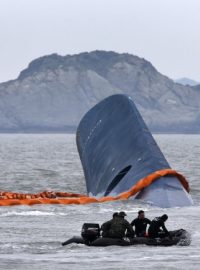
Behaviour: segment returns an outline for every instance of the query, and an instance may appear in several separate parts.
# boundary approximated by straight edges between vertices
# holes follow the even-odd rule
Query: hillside
[[[183,85],[195,86],[199,84],[200,83],[196,81],[189,78],[184,78],[186,77],[174,80],[175,82]]]
[[[150,129],[155,132],[200,132],[200,119],[199,115],[200,103],[200,92],[198,87],[185,86],[175,83],[167,77],[160,74],[147,60],[128,54],[119,54],[114,52],[98,51],[94,51],[89,53],[82,53],[75,55],[62,56],[55,54],[42,57],[32,61],[26,69],[22,71],[17,79],[0,84],[0,132],[55,132],[74,131],[84,113],[99,101],[108,96],[117,93],[125,93],[132,97]]]

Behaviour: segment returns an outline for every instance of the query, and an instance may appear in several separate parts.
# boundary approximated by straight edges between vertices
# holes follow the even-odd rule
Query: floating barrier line
[[[90,197],[87,195],[75,193],[46,191],[39,193],[33,194],[17,193],[2,191],[0,191],[0,206],[28,205],[43,204],[83,204],[96,203],[100,203],[119,200],[127,200],[138,192],[152,184],[155,181],[161,177],[168,176],[166,175],[172,176],[176,176],[179,180],[187,192],[189,192],[189,185],[187,181],[183,175],[174,170],[170,169],[163,169],[155,172],[145,177],[140,180],[131,188],[127,191],[123,192],[116,196],[109,196],[98,198],[94,197]]]

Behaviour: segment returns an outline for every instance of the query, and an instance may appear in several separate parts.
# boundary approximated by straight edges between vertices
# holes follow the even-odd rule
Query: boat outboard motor
[[[81,235],[85,242],[85,243],[89,245],[89,244],[95,240],[100,237],[100,228],[99,224],[93,223],[84,223],[82,227]]]

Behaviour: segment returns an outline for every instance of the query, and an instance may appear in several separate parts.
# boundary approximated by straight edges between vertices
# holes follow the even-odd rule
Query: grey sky
[[[106,50],[113,50],[119,52],[128,52],[139,56],[151,61],[154,66],[162,73],[172,78],[177,78],[185,76],[200,81],[200,72],[199,68],[200,58],[200,33],[199,29],[200,23],[200,0],[0,0],[0,82],[16,78],[21,70],[27,67],[28,63],[35,58],[55,52],[62,55],[71,54],[99,49]]]

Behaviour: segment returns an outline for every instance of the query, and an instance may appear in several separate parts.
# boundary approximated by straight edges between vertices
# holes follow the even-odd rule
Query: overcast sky
[[[148,60],[162,73],[172,78],[188,77],[200,81],[200,0],[0,0],[0,82],[16,78],[21,70],[27,67],[28,63],[34,59],[41,56],[53,53],[57,53],[63,55],[95,50],[112,50],[118,52],[127,52],[144,58]]]

